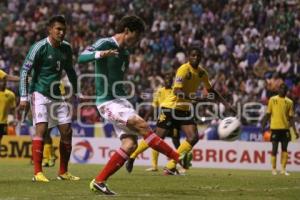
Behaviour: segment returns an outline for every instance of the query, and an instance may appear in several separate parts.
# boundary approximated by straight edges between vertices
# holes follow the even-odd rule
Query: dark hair
[[[54,26],[52,25],[56,22],[58,22],[62,24],[66,25],[66,21],[64,16],[60,15],[56,15],[56,16],[51,17],[47,24],[48,27]]]
[[[189,54],[193,51],[197,51],[200,55],[202,51],[201,50],[200,46],[193,45],[189,47],[188,50],[188,54]]]
[[[131,15],[129,16],[125,16],[122,18],[117,26],[116,31],[116,33],[121,33],[125,30],[126,26],[131,32],[135,31],[139,33],[141,33],[145,31],[145,24],[143,20],[139,17],[135,15]]]
[[[281,83],[280,85],[280,89],[281,87],[286,91],[288,91],[288,87],[286,83]]]

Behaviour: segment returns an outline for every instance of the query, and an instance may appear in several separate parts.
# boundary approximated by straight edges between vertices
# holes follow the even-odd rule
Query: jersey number
[[[60,61],[57,61],[57,65],[56,70],[59,71],[60,71],[61,67],[61,65]]]

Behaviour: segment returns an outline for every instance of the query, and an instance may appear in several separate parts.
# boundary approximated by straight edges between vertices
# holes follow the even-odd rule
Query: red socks
[[[70,157],[72,149],[72,144],[66,143],[62,143],[64,142],[60,141],[60,147],[59,145],[60,155],[60,165],[59,174],[63,174],[68,171],[68,164]]]
[[[161,153],[162,153],[168,157],[176,161],[177,163],[179,160],[179,154],[165,142],[161,138],[151,131],[146,135],[145,134],[144,139],[149,146],[155,150]]]
[[[39,137],[35,136],[37,137],[33,137],[32,142],[32,157],[34,165],[34,173],[35,175],[40,172],[42,172],[42,168],[43,150],[43,138]]]
[[[108,162],[102,170],[97,176],[95,180],[97,181],[95,182],[103,182],[107,180],[107,178],[114,174],[117,171],[122,167],[125,162],[129,157],[126,152],[122,149],[120,148],[113,154]]]

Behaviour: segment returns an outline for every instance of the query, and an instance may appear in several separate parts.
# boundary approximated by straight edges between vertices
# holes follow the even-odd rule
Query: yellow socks
[[[178,148],[177,151],[179,154],[187,153],[192,150],[192,145],[191,147],[190,143],[185,140],[185,142],[184,140]],[[176,167],[176,162],[174,160],[170,160],[167,164],[166,166],[168,169],[172,169]]]
[[[144,141],[146,140],[141,140],[139,144],[138,145],[137,149],[130,155],[130,158],[134,158],[135,159],[139,154],[143,152],[148,148],[149,148],[148,144]]]
[[[272,154],[271,159],[272,169],[276,169],[276,156],[273,156]]]
[[[43,152],[43,156],[44,160],[45,160],[49,161],[52,156],[51,153],[52,155],[52,144],[45,144],[44,147]]]
[[[152,166],[155,170],[156,169],[158,168],[158,160],[159,152],[155,150],[152,150],[152,160],[151,158]]]
[[[281,161],[282,171],[285,171],[286,169],[286,167],[288,159],[288,153],[286,152],[282,152],[281,155]]]

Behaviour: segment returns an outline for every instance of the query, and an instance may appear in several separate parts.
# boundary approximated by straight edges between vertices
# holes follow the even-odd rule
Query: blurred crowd
[[[126,14],[136,14],[143,18],[147,25],[147,29],[138,47],[132,51],[127,79],[132,81],[135,85],[135,97],[132,99],[133,103],[141,101],[163,84],[164,75],[168,73],[175,73],[177,68],[186,61],[186,49],[192,45],[200,45],[202,50],[202,65],[208,70],[213,86],[234,105],[244,105],[248,102],[267,103],[268,98],[276,93],[279,85],[285,81],[290,90],[288,96],[293,99],[297,116],[300,116],[300,3],[296,0],[166,0],[96,0],[92,1],[86,0],[1,0],[0,5],[0,68],[11,74],[18,75],[24,59],[31,45],[35,42],[46,36],[45,24],[51,15],[62,14],[66,17],[68,24],[66,39],[71,43],[74,51],[74,66],[78,74],[94,73],[93,62],[86,66],[75,63],[79,53],[99,38],[112,35],[117,21]],[[92,106],[85,106],[81,112],[83,120],[92,123],[99,119]],[[94,95],[94,79],[88,78],[82,81],[81,90],[84,95]],[[11,83],[9,85],[18,95],[17,86]],[[244,123],[257,123],[249,120]],[[200,87],[199,93],[203,92]]]

